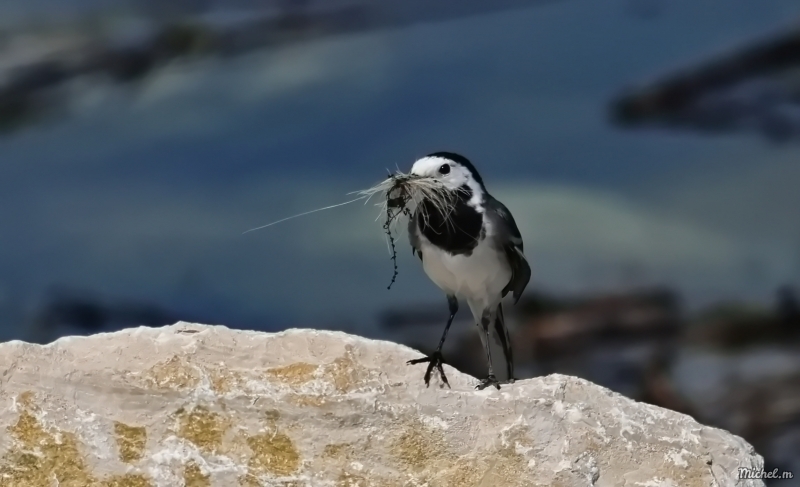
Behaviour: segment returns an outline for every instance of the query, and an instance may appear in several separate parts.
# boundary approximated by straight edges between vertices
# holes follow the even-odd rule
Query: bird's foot
[[[476,386],[476,390],[482,390],[489,386],[495,386],[499,391],[500,387],[500,383],[495,376],[492,374],[486,378],[481,381],[481,383]]]
[[[432,372],[435,367],[437,369],[443,382],[450,388],[450,385],[446,377],[443,368],[444,360],[440,351],[435,351],[429,356],[418,359],[410,360],[406,364],[413,365],[428,362],[428,366],[424,378],[426,387],[429,387]]]

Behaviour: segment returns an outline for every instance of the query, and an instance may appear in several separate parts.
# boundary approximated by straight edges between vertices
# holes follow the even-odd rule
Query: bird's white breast
[[[487,307],[500,301],[502,291],[511,279],[511,270],[503,252],[490,246],[488,239],[482,239],[470,255],[452,255],[431,244],[424,236],[420,234],[423,269],[432,281],[445,292],[467,300],[473,304]]]

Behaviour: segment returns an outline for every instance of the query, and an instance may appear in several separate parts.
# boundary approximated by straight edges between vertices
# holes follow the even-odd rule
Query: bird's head
[[[480,195],[486,191],[481,177],[470,161],[461,155],[447,152],[437,152],[419,159],[412,165],[411,175],[428,178],[432,178],[440,182],[447,189],[454,191],[469,189],[473,195]]]

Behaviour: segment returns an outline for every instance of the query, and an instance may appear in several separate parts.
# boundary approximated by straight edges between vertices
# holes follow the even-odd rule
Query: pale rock
[[[500,487],[504,486],[755,487],[762,481],[738,479],[738,467],[763,468],[763,461],[744,440],[721,430],[700,425],[688,416],[636,402],[581,379],[557,375],[521,381],[498,390],[474,391],[477,380],[445,366],[452,389],[423,384],[424,365],[408,366],[405,361],[421,356],[417,351],[389,342],[370,340],[338,332],[293,329],[275,334],[231,330],[224,327],[182,323],[162,328],[140,328],[88,337],[67,337],[43,347],[16,341],[0,345],[0,484],[4,487],[147,487],[307,486],[334,487]]]

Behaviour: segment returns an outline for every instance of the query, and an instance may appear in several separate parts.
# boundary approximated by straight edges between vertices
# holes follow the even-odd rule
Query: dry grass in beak
[[[388,289],[392,286],[396,279],[398,272],[396,254],[395,238],[392,234],[392,225],[397,221],[399,216],[404,215],[411,218],[414,210],[419,209],[421,217],[426,224],[429,218],[427,206],[421,204],[427,200],[440,214],[445,216],[445,224],[452,226],[451,216],[455,203],[457,193],[447,188],[439,181],[434,178],[419,176],[397,172],[380,183],[368,189],[356,192],[359,196],[364,197],[368,200],[377,194],[384,194],[383,202],[378,203],[386,217],[383,227],[386,233],[394,267],[394,273]]]
[[[293,219],[319,212],[347,205],[358,201],[365,200],[365,205],[375,194],[381,194],[385,197],[382,202],[378,203],[386,217],[383,227],[386,232],[394,266],[394,274],[388,288],[390,289],[395,280],[398,273],[397,268],[395,239],[392,233],[392,226],[402,214],[411,218],[414,210],[419,209],[424,223],[429,222],[428,206],[421,203],[426,200],[437,211],[444,216],[445,224],[454,228],[451,216],[456,202],[457,192],[447,188],[438,180],[434,178],[405,174],[399,171],[371,188],[350,193],[359,195],[356,199],[308,211],[288,217],[245,231],[247,233],[272,226]]]
[[[420,204],[426,199],[440,214],[445,215],[447,224],[452,224],[450,217],[452,213],[457,195],[455,191],[450,190],[435,178],[412,175],[399,172],[390,176],[380,183],[368,189],[356,192],[358,195],[367,197],[368,199],[377,194],[384,194],[384,201],[378,204],[387,215],[387,218],[393,215],[392,220],[401,214],[409,216],[411,212],[419,208],[423,219],[426,223],[429,217],[426,207]]]

